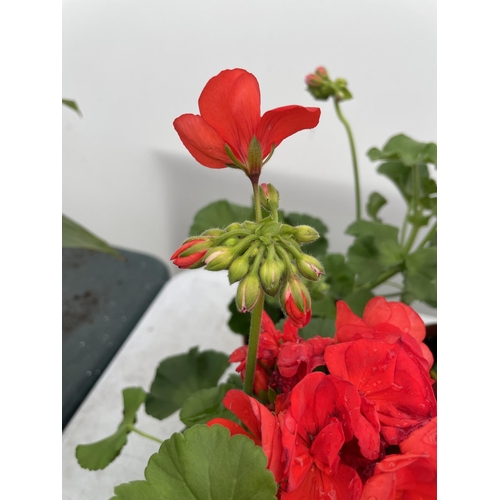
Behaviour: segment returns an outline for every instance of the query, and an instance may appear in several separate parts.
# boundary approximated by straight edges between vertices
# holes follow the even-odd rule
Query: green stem
[[[164,442],[160,439],[146,433],[140,430],[135,427],[131,427],[131,431],[132,431],[144,437],[157,442],[161,444]]]
[[[251,179],[253,189],[254,199],[255,214],[256,222],[260,222],[262,218],[262,214],[260,200],[260,194],[259,190],[258,177],[254,180],[253,176]]]
[[[357,158],[354,141],[353,135],[349,124],[343,115],[340,109],[339,103],[335,98],[334,100],[335,110],[339,119],[343,124],[347,132],[349,141],[352,159],[354,174],[355,186],[356,208],[356,219],[359,220],[361,219],[361,202],[360,187],[358,167]]]
[[[246,394],[251,395],[253,394],[253,384],[258,351],[258,347],[261,325],[265,294],[262,290],[261,294],[256,304],[251,313],[251,321],[246,366],[244,388]],[[256,175],[250,177],[253,189],[256,223],[262,220],[262,214],[260,202],[260,194],[258,181],[260,176]]]
[[[437,223],[436,221],[429,231],[422,241],[418,246],[417,249],[419,249],[423,248],[428,241],[433,237],[437,230]]]
[[[410,251],[418,233],[420,228],[420,226],[416,225],[414,225],[411,232],[409,237],[403,248],[403,255],[406,256]]]
[[[244,388],[246,394],[251,395],[253,394],[253,384],[256,364],[262,316],[265,294],[263,291],[256,305],[251,313],[251,322],[248,347],[247,359],[245,375]]]

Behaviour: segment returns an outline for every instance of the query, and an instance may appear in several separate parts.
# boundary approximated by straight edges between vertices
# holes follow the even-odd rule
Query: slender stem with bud
[[[261,294],[256,304],[251,313],[251,323],[249,337],[247,357],[244,386],[245,393],[249,395],[253,395],[253,384],[258,350],[258,346],[261,327],[261,323],[264,304],[265,293],[261,290]],[[260,202],[260,194],[259,190],[258,177],[255,179],[251,177],[254,196],[255,214],[256,222],[260,222],[262,218],[262,214]]]
[[[352,159],[354,175],[355,187],[356,209],[356,220],[361,220],[361,201],[360,186],[358,168],[357,158],[353,135],[349,124],[341,112],[338,100],[334,98],[335,110],[339,119],[342,123],[346,129],[349,141]]]

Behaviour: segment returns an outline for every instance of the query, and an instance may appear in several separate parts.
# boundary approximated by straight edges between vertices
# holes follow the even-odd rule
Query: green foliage
[[[381,208],[387,203],[387,199],[377,192],[374,192],[370,194],[368,202],[366,208],[367,212],[371,219],[375,222],[382,222],[378,217],[378,213]]]
[[[210,427],[198,424],[181,434],[176,433],[162,444],[159,451],[151,457],[145,471],[145,481],[136,481],[116,487],[113,500],[196,500],[204,499],[219,500],[274,500],[278,489],[271,472],[266,469],[267,460],[261,447],[256,446],[248,437],[241,435],[230,437],[228,429],[218,425]]]
[[[82,114],[80,110],[76,101],[67,99],[62,99],[62,104],[72,109],[78,114],[81,116],[82,116]]]
[[[343,298],[343,299],[349,306],[353,312],[359,316],[362,316],[365,307],[369,300],[375,296],[371,291],[365,290],[356,290],[351,293]]]
[[[213,228],[223,228],[234,222],[241,223],[245,221],[254,219],[254,212],[253,208],[239,205],[231,203],[226,200],[219,200],[208,205],[197,212],[190,230],[189,235],[193,236],[201,234],[205,230]]]
[[[127,436],[136,421],[136,413],[145,400],[146,395],[142,388],[127,388],[123,390],[123,418],[115,433],[107,438],[91,444],[81,445],[77,446],[76,451],[76,457],[80,466],[85,469],[96,470],[104,469],[118,456],[125,445],[127,441]]]
[[[405,290],[403,296],[403,300],[408,303],[414,300],[419,300],[424,302],[433,307],[437,307],[437,248],[434,246],[420,249],[406,257],[406,270],[404,274],[404,284]]]
[[[370,149],[367,154],[372,161],[383,160],[395,160],[400,162],[406,166],[411,166],[416,164],[425,163],[437,164],[437,147],[435,143],[422,143],[414,140],[403,134],[399,134],[389,139],[382,150],[375,148]]]
[[[307,325],[303,328],[299,330],[299,334],[302,338],[307,339],[311,338],[317,335],[324,337],[333,337],[335,332],[335,323],[333,319],[327,318],[313,317]]]
[[[198,347],[194,347],[187,353],[164,359],[157,368],[156,375],[146,400],[146,413],[158,419],[164,419],[180,408],[187,399],[198,390],[216,386],[220,378],[229,365],[228,358],[226,354],[210,350],[198,353]]]
[[[346,263],[344,255],[340,254],[328,254],[322,260],[325,270],[326,280],[330,287],[329,290],[330,295],[336,300],[341,299],[353,291],[355,279],[355,274],[349,265]]]
[[[97,251],[108,254],[123,260],[125,259],[114,249],[105,242],[91,233],[83,227],[62,214],[62,246],[72,248],[82,248]]]
[[[243,389],[242,379],[238,376],[230,378],[227,382],[215,387],[200,390],[195,393],[186,400],[183,405],[180,412],[180,419],[188,428],[196,424],[204,424],[215,418],[225,418],[239,423],[237,417],[223,406],[222,401],[227,392],[231,389]]]

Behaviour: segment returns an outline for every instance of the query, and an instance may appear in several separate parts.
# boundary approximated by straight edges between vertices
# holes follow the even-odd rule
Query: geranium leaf
[[[303,328],[299,330],[299,335],[304,339],[308,339],[318,335],[322,337],[333,337],[335,332],[335,323],[333,319],[327,318],[317,318],[313,317],[307,325]]]
[[[348,295],[343,299],[349,306],[353,312],[359,316],[362,316],[365,307],[369,300],[375,296],[370,291],[364,290],[358,290]]]
[[[408,302],[415,299],[425,302],[433,307],[437,307],[437,248],[434,246],[420,249],[406,257],[406,270],[404,274],[405,298]]]
[[[198,425],[186,430],[183,434],[176,433],[162,444],[159,451],[151,457],[145,471],[146,481],[137,481],[115,487],[115,495],[112,500],[195,500],[208,499],[213,500],[274,500],[278,489],[272,473],[266,469],[267,460],[261,447],[255,445],[248,437],[241,435],[230,437],[228,430],[220,425],[210,426]]]
[[[110,247],[107,243],[90,232],[82,226],[62,214],[62,246],[72,248],[84,248],[109,254],[122,260],[124,259],[114,248]]]
[[[330,285],[330,293],[337,299],[341,299],[353,291],[355,276],[353,271],[347,264],[343,254],[328,254],[321,260],[325,269],[325,275],[327,283]]]
[[[81,467],[86,469],[95,470],[105,469],[120,453],[127,440],[127,434],[131,431],[136,419],[136,413],[145,400],[146,394],[142,388],[128,388],[123,390],[123,403],[124,407],[123,414],[123,418],[115,433],[107,438],[94,443],[76,446],[76,457]]]
[[[192,236],[201,234],[205,230],[213,228],[223,228],[234,222],[240,223],[245,221],[254,219],[254,209],[250,207],[238,205],[231,203],[226,200],[219,200],[208,205],[197,212],[190,230],[189,235]]]
[[[368,214],[372,220],[376,222],[380,222],[378,215],[379,210],[387,203],[387,199],[377,192],[374,192],[370,194],[368,202],[366,208]]]
[[[198,347],[194,347],[187,353],[164,359],[157,368],[156,375],[146,399],[146,413],[160,420],[166,418],[181,407],[186,399],[198,390],[216,386],[220,378],[229,365],[227,354],[210,350],[198,353]]]
[[[379,264],[383,267],[389,267],[394,265],[401,261],[402,257],[402,249],[398,241],[398,228],[387,224],[369,221],[359,220],[350,225],[346,230],[346,234],[364,237],[371,237],[373,240],[373,246],[376,251],[374,256]]]
[[[78,114],[81,116],[82,116],[82,114],[80,110],[76,101],[68,99],[64,99],[63,97],[62,102],[62,104],[72,109]]]
[[[226,418],[235,422],[239,422],[236,416],[230,411],[225,408],[222,401],[227,391],[231,389],[240,388],[241,382],[237,387],[231,383],[223,383],[216,387],[212,387],[208,389],[202,389],[196,392],[185,401],[180,412],[180,419],[188,428],[196,424],[204,424],[215,418]]]
[[[312,311],[314,317],[327,318],[334,320],[336,319],[336,311],[335,300],[329,293],[320,299],[314,300],[313,298],[312,305]]]
[[[435,165],[437,162],[437,147],[435,143],[422,143],[414,140],[403,134],[398,134],[389,139],[382,150],[375,148],[370,149],[367,154],[372,161],[382,160],[384,159],[401,161],[404,165],[409,166],[422,163],[431,163]]]
[[[320,234],[320,238],[315,241],[304,246],[305,252],[319,258],[327,253],[328,246],[328,242],[325,236],[328,231],[328,228],[321,219],[304,214],[292,212],[284,215],[284,222],[292,226],[307,225],[312,227]]]

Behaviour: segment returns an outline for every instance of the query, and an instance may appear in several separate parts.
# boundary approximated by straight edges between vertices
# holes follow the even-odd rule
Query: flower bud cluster
[[[333,81],[330,78],[327,71],[324,67],[318,67],[315,72],[315,73],[307,75],[305,81],[307,85],[307,89],[317,100],[326,100],[330,97],[332,97],[338,102],[345,100],[351,99],[352,95],[347,88],[347,81],[341,77]]]
[[[174,253],[171,259],[179,267],[192,269],[205,266],[207,270],[218,271],[227,269],[230,283],[239,282],[236,300],[237,307],[242,312],[251,311],[263,294],[279,297],[283,310],[296,326],[301,328],[307,324],[311,316],[311,298],[308,290],[300,277],[316,282],[324,272],[322,264],[315,258],[303,252],[300,246],[316,240],[319,236],[316,230],[308,226],[293,226],[279,222],[271,215],[258,223],[247,221],[243,223],[234,223],[224,229],[211,229],[198,236],[190,238]],[[273,213],[277,213],[278,203],[278,194],[274,187],[270,185],[261,187],[267,198],[263,203]]]

